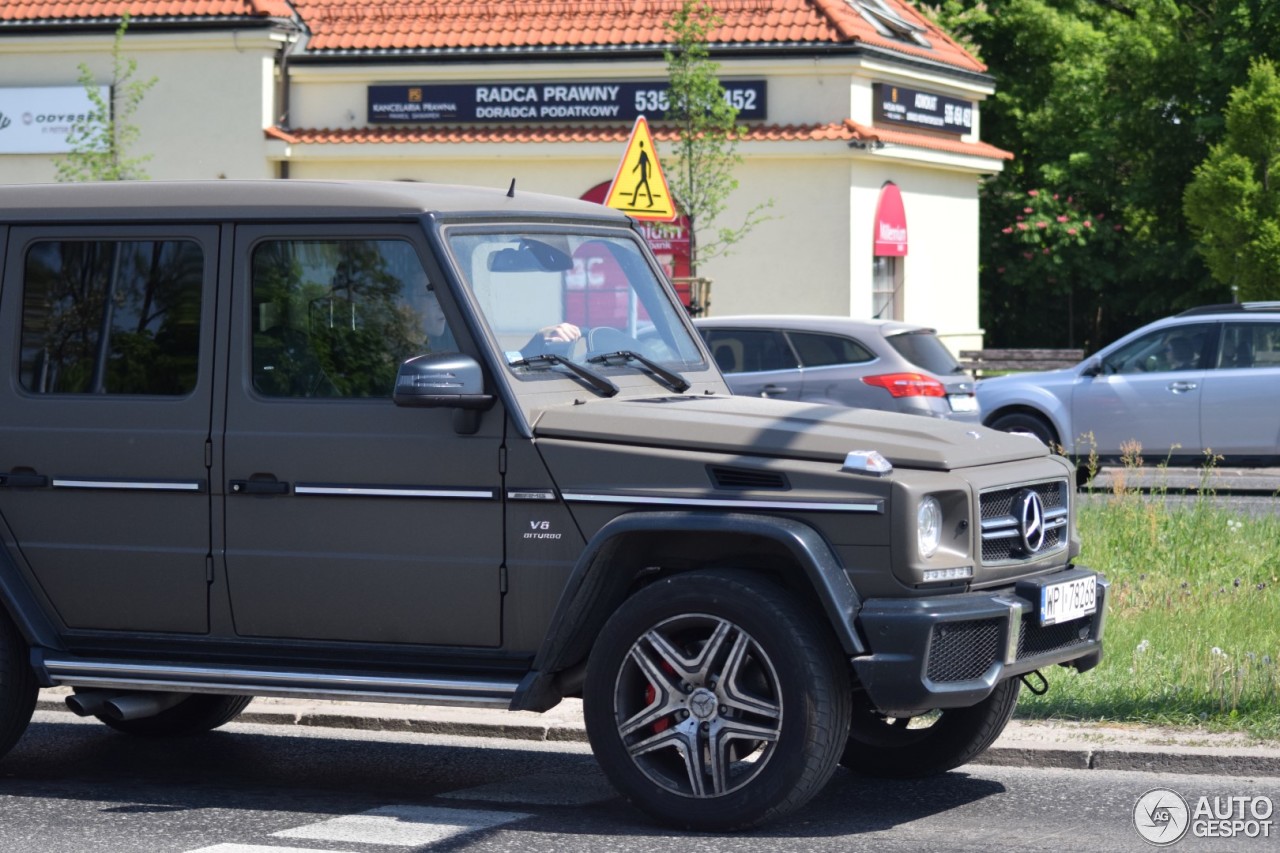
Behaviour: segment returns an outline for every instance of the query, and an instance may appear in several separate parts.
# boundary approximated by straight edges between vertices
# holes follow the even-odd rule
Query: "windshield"
[[[935,374],[944,375],[965,372],[946,346],[931,331],[921,330],[912,332],[893,334],[888,337],[888,341],[897,352],[914,365]]]
[[[626,358],[602,360],[601,355],[628,351],[674,371],[705,369],[703,358],[679,313],[683,310],[671,300],[632,235],[570,233],[562,231],[507,230],[494,232],[455,229],[446,238],[462,280],[471,291],[483,317],[512,369],[526,379],[545,378],[547,361],[538,356],[555,355],[596,372],[633,371],[644,367]]]

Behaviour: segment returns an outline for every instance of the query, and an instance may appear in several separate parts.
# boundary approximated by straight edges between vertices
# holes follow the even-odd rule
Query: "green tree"
[[[728,198],[739,186],[732,173],[743,161],[736,148],[746,129],[736,122],[738,110],[727,101],[718,77],[719,64],[711,61],[707,44],[710,33],[723,22],[707,0],[685,0],[665,26],[673,39],[673,46],[664,53],[669,79],[667,121],[675,125],[678,136],[676,153],[666,174],[668,185],[683,212],[691,221],[690,258],[692,275],[698,275],[698,262],[724,255],[763,219],[769,201],[752,208],[738,228],[714,227],[726,207]]]
[[[1159,0],[945,0],[931,10],[939,22],[978,52],[996,79],[996,95],[983,104],[983,138],[1016,154],[1004,172],[987,183],[982,192],[981,312],[991,345],[1102,345],[1141,322],[1193,304],[1226,299],[1229,291],[1210,275],[1183,210],[1182,198],[1196,168],[1224,132],[1223,113],[1231,90],[1244,80],[1253,56],[1275,57],[1280,50],[1280,5],[1268,0],[1203,0],[1193,4]],[[1106,298],[1069,300],[1061,282],[1023,272],[1026,248],[1001,233],[1014,222],[1031,190],[1071,199],[1097,223],[1101,219],[1119,239],[1088,240],[1070,264],[1074,292],[1093,291]]]
[[[1280,299],[1280,87],[1275,64],[1261,58],[1253,63],[1247,83],[1232,93],[1225,115],[1225,138],[1213,146],[1204,162],[1197,168],[1184,196],[1184,210],[1198,241],[1196,245],[1216,280],[1229,286],[1243,299]]]
[[[94,74],[85,63],[79,63],[79,82],[84,86],[92,105],[88,114],[73,124],[67,137],[72,151],[56,163],[56,179],[61,182],[143,180],[149,177],[142,166],[151,156],[129,157],[128,152],[139,137],[139,128],[129,122],[148,90],[156,84],[157,78],[142,80],[133,79],[137,71],[137,61],[123,55],[123,41],[131,17],[125,12],[115,33],[111,54],[112,72],[108,96],[103,97]]]

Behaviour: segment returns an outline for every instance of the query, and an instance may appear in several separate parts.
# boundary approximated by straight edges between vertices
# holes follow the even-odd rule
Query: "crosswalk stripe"
[[[352,851],[345,851],[329,849],[305,848],[227,843],[223,843],[190,851],[188,853],[355,853]]]
[[[491,828],[529,817],[524,813],[411,806],[386,806],[355,815],[344,816],[273,833],[271,837],[343,843],[358,843],[408,847],[432,843],[467,833]]]

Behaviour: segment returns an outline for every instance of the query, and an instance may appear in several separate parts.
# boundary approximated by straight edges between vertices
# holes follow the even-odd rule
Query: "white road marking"
[[[570,806],[583,805],[612,799],[618,795],[601,772],[571,775],[551,773],[532,774],[523,777],[456,790],[437,795],[442,798],[537,805],[563,805]]]
[[[360,814],[340,817],[273,833],[271,837],[345,843],[379,844],[391,846],[412,847],[436,842],[467,833],[491,828],[529,817],[523,813],[412,806],[386,806]]]
[[[344,851],[328,849],[322,850],[315,848],[304,848],[258,845],[224,843],[189,851],[189,853],[353,853],[353,851]]]

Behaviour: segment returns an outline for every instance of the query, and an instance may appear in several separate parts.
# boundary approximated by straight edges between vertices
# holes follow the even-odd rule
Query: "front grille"
[[[1040,626],[1033,617],[1023,618],[1019,639],[1017,656],[1020,659],[1056,651],[1087,641],[1091,624],[1089,618],[1085,617],[1067,622],[1049,626]]]
[[[926,666],[927,678],[936,683],[954,683],[979,679],[998,660],[1003,660],[1001,645],[1005,620],[1000,618],[939,623],[933,627]],[[1063,650],[1088,641],[1092,624],[1091,616],[1050,626],[1040,626],[1033,615],[1027,615],[1021,621],[1015,661]]]
[[[1001,633],[1001,621],[996,619],[937,624],[933,628],[926,671],[929,679],[939,683],[946,683],[973,680],[981,677],[997,658]]]
[[[1069,502],[1070,492],[1067,481],[1063,479],[994,489],[981,493],[980,500],[981,549],[983,563],[989,565],[1022,562],[1039,558],[1065,548],[1067,541]],[[1016,504],[1018,497],[1025,488],[1035,492],[1043,503],[1046,525],[1044,543],[1036,553],[1029,553],[1023,545]]]

